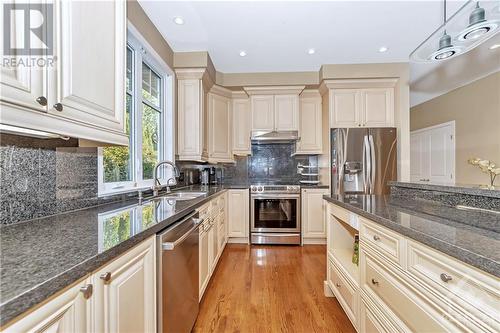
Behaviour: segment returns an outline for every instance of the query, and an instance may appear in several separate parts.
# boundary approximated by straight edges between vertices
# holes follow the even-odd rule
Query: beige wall
[[[415,130],[455,120],[456,132],[456,182],[467,184],[485,184],[488,180],[488,176],[480,172],[479,168],[468,165],[467,160],[472,157],[478,157],[495,161],[500,166],[500,72],[498,72],[411,108],[410,117],[410,130]],[[495,182],[500,185],[500,178]]]
[[[127,18],[130,22],[156,51],[170,68],[174,68],[174,53],[173,51],[165,39],[150,20],[140,5],[136,0],[128,0],[127,5]]]

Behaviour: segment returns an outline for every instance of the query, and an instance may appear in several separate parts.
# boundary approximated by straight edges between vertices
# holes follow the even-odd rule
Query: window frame
[[[174,72],[163,60],[132,24],[128,21],[127,38],[127,48],[132,51],[133,76],[132,81],[132,101],[130,125],[130,144],[131,180],[116,182],[104,182],[104,170],[103,147],[98,148],[98,196],[103,196],[136,191],[150,188],[155,184],[153,179],[143,180],[142,151],[142,125],[143,103],[158,111],[158,108],[148,101],[142,98],[142,63],[146,64],[161,79],[160,94],[160,129],[158,147],[158,160],[174,160],[175,131],[174,126],[175,122],[173,109],[175,92],[174,88],[175,76]],[[160,181],[164,183],[174,174],[170,168],[160,168]],[[129,92],[125,90],[125,99]],[[126,80],[126,73],[124,73],[124,80]]]

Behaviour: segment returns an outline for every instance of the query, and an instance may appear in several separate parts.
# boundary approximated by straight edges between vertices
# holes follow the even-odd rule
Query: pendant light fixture
[[[489,33],[498,28],[498,22],[486,20],[486,13],[484,8],[480,7],[479,1],[478,1],[474,10],[470,13],[469,18],[469,23],[468,27],[459,34],[457,38],[459,41],[463,41],[476,39],[480,37],[485,34]]]
[[[470,0],[448,19],[447,16],[446,0],[443,3],[444,14],[443,25],[422,42],[410,55],[410,60],[414,62],[430,62],[441,61],[452,58],[460,54],[465,53],[473,49],[488,39],[500,32],[500,1],[482,1]]]

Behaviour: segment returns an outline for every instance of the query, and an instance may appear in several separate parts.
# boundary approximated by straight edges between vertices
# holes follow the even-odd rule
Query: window
[[[172,107],[173,103],[172,72],[141,37],[135,32],[129,30],[127,38],[126,63],[126,77],[125,130],[129,137],[129,147],[105,147],[99,149],[99,194],[105,194],[139,189],[153,185],[153,172],[155,164],[160,160],[165,159],[173,160],[173,118]],[[171,175],[171,170],[162,170],[161,178],[163,182]]]

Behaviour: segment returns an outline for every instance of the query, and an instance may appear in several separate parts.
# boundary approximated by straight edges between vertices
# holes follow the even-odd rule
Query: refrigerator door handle
[[[375,150],[373,136],[369,134],[370,154],[371,159],[370,166],[370,178],[371,176],[370,183],[370,193],[371,195],[374,191],[374,187],[376,172],[376,167]]]
[[[363,149],[362,153],[363,157],[363,167],[364,193],[368,195],[369,183],[370,181],[368,172],[370,167],[369,165],[368,156],[368,137],[365,135],[363,139]]]

